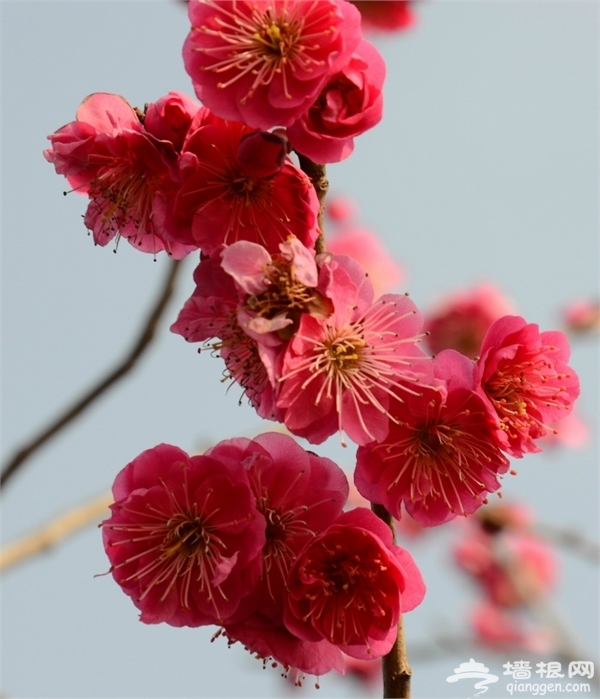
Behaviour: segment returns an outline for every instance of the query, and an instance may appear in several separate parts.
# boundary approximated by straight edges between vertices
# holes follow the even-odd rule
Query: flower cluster
[[[288,436],[270,432],[252,440],[239,438],[222,442],[201,456],[189,456],[179,448],[162,444],[141,454],[121,471],[112,487],[115,500],[110,518],[102,523],[105,547],[111,563],[111,574],[141,612],[141,621],[150,624],[164,622],[174,626],[218,625],[231,642],[238,641],[263,659],[273,658],[287,668],[315,674],[344,669],[344,656],[371,659],[385,655],[393,645],[400,613],[419,605],[426,589],[409,552],[393,544],[391,532],[373,513],[363,507],[343,513],[348,493],[347,477],[332,461],[305,451]]]
[[[170,329],[224,359],[226,378],[238,384],[260,417],[283,423],[290,432],[317,445],[336,433],[358,445],[354,482],[360,494],[398,518],[406,511],[423,528],[473,514],[499,486],[512,458],[539,451],[538,440],[556,431],[555,424],[569,415],[579,391],[578,377],[568,365],[570,348],[562,332],[545,332],[516,315],[490,287],[453,300],[423,327],[423,318],[409,296],[385,292],[401,275],[366,231],[349,224],[344,206],[330,206],[330,217],[343,223],[340,238],[326,248],[322,226],[326,185],[323,164],[341,161],[352,153],[355,138],[381,121],[385,64],[377,50],[363,38],[361,25],[391,29],[412,23],[408,0],[351,3],[346,0],[192,0],[187,4],[191,27],[183,48],[184,64],[200,102],[174,91],[139,110],[117,95],[97,92],[84,99],[73,120],[48,137],[52,145],[44,154],[74,190],[90,198],[84,221],[99,246],[122,237],[142,251],[180,258],[199,251],[194,290]],[[365,507],[343,512],[348,496],[347,478],[333,462],[302,449],[288,436],[272,433],[249,439],[229,439],[197,457],[165,444],[146,451],[125,467],[114,481],[112,515],[102,525],[112,575],[140,611],[142,622],[185,626],[218,625],[231,644],[238,641],[258,656],[313,675],[343,669],[345,656],[364,661],[384,656],[394,646],[400,614],[421,603],[425,587],[410,554],[394,544],[390,528]],[[420,348],[429,332],[435,359]],[[484,565],[478,577],[493,580]]]
[[[405,296],[388,294],[374,302],[372,284],[363,269],[349,257],[326,254],[317,256],[294,238],[280,244],[279,254],[272,255],[262,246],[244,240],[221,250],[218,265],[216,257],[203,259],[195,272],[196,291],[186,303],[172,329],[193,343],[218,338],[211,346],[220,351],[226,362],[229,376],[243,386],[249,399],[262,417],[284,422],[290,431],[317,444],[337,431],[345,431],[354,442],[361,444],[384,437],[388,430],[392,404],[410,393],[427,377],[428,359],[418,346],[420,317],[412,301]]]
[[[527,509],[513,504],[489,506],[480,510],[475,518],[460,529],[460,537],[454,547],[454,559],[459,568],[475,582],[483,598],[474,607],[470,617],[472,626],[479,640],[492,647],[520,647],[535,652],[551,650],[555,641],[549,629],[542,626],[531,626],[519,614],[529,606],[538,604],[555,586],[558,575],[558,563],[556,553],[549,543],[533,532],[533,517]]]
[[[192,27],[184,48],[184,62],[203,105],[176,91],[137,111],[118,95],[99,93],[88,96],[78,109],[76,119],[49,136],[52,146],[44,155],[76,190],[91,199],[84,222],[100,246],[120,235],[145,252],[166,251],[177,259],[198,248],[210,256],[219,245],[242,239],[258,241],[271,250],[292,234],[308,245],[315,245],[319,205],[309,178],[287,157],[290,149],[319,163],[337,162],[351,155],[355,137],[378,123],[382,115],[382,88],[386,68],[380,53],[362,37],[359,11],[345,0],[320,0],[315,2],[202,0],[188,4]]]
[[[407,394],[402,402],[395,402],[392,408],[390,429],[387,438],[358,447],[355,481],[360,493],[373,502],[384,504],[393,515],[400,519],[401,506],[423,526],[440,524],[461,515],[471,514],[487,501],[486,496],[500,487],[498,477],[508,470],[509,462],[505,454],[515,457],[539,451],[536,441],[557,429],[549,426],[568,415],[579,392],[578,377],[567,364],[569,353],[567,340],[561,332],[539,332],[538,327],[517,316],[504,316],[491,325],[483,341],[480,358],[475,363],[454,350],[443,350],[432,362],[436,386],[422,388],[419,393]]]

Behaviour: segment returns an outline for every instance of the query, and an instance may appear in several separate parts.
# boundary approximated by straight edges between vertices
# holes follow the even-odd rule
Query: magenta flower
[[[176,151],[180,152],[192,121],[201,108],[200,104],[183,93],[172,91],[165,96],[155,102],[148,105],[145,111],[144,124],[146,131],[161,140],[166,140],[172,142]]]
[[[104,246],[115,237],[123,237],[140,250],[155,253],[164,249],[175,258],[182,258],[196,246],[183,244],[172,239],[169,231],[156,220],[157,214],[166,201],[174,198],[179,187],[177,156],[173,143],[159,139],[145,131],[136,112],[123,98],[113,94],[97,93],[87,97],[78,109],[76,121],[66,125],[48,137],[53,146],[44,152],[46,159],[55,165],[57,173],[65,175],[74,190],[88,195],[91,200],[83,222],[93,233],[95,243]]]
[[[502,541],[498,541],[496,536],[481,530],[476,530],[461,537],[454,550],[455,561],[459,567],[477,581],[489,602],[504,609],[512,609],[532,602],[546,594],[555,586],[558,575],[558,562],[555,552],[546,542],[533,534],[507,531],[502,533]]]
[[[306,544],[328,527],[341,512],[348,494],[348,484],[344,473],[331,461],[306,451],[288,436],[276,433],[260,435],[253,440],[243,439],[230,440],[206,452],[209,456],[231,458],[243,463],[256,499],[257,507],[267,522],[266,541],[263,551],[263,573],[252,594],[245,598],[233,617],[225,624],[225,632],[229,639],[242,642],[248,649],[264,658],[271,657],[285,666],[293,667],[312,674],[322,674],[334,668],[344,668],[338,652],[332,652],[327,643],[311,643],[295,637],[283,625],[283,615],[287,576],[298,554]]]
[[[425,329],[428,333],[427,343],[432,352],[436,354],[446,349],[453,349],[471,358],[475,358],[479,355],[484,337],[493,322],[506,315],[516,313],[513,305],[497,287],[489,282],[467,289],[459,290],[445,295],[441,301],[430,313],[426,314]]]
[[[288,578],[288,593],[284,618],[287,628],[300,638],[310,641],[326,640],[349,656],[366,659],[379,657],[390,651],[396,637],[399,615],[416,607],[424,597],[425,587],[418,569],[408,552],[393,544],[391,530],[368,509],[359,508],[343,514],[325,531],[310,542],[299,555]]]
[[[182,185],[174,205],[165,215],[171,229],[176,230],[177,239],[186,244],[199,246],[205,254],[212,255],[223,244],[231,244],[239,240],[247,240],[261,244],[271,252],[277,252],[279,244],[294,235],[308,247],[313,247],[318,234],[317,226],[318,200],[309,178],[287,158],[282,166],[274,165],[272,152],[266,149],[263,164],[255,163],[253,169],[248,166],[247,137],[257,133],[239,122],[227,122],[203,111],[192,126],[179,161]]]
[[[411,8],[412,0],[350,0],[361,12],[363,29],[370,31],[379,31],[390,32],[407,29],[415,25],[416,18]]]
[[[391,409],[392,419],[388,436],[379,443],[371,443],[358,449],[355,482],[360,493],[370,501],[383,504],[397,520],[401,518],[401,506],[403,502],[407,511],[422,527],[441,524],[461,515],[471,514],[486,502],[486,496],[500,487],[497,475],[508,471],[508,461],[494,443],[492,424],[485,405],[473,389],[473,370],[471,362],[450,349],[437,356],[433,363],[436,378],[445,380],[445,386],[435,389],[423,387],[420,394],[405,394],[403,402],[394,402]]]
[[[206,349],[220,354],[226,365],[225,380],[231,380],[241,385],[245,395],[261,417],[273,420],[281,420],[281,411],[276,407],[274,389],[261,356],[261,349],[255,339],[246,333],[238,321],[239,295],[232,277],[224,271],[220,263],[220,250],[213,258],[203,258],[193,274],[196,288],[179,313],[177,320],[171,327],[171,331],[181,335],[189,342],[203,342]],[[246,242],[241,245],[252,245]]]
[[[327,237],[327,246],[329,251],[335,255],[346,255],[353,258],[366,270],[373,285],[376,297],[389,292],[405,280],[405,274],[403,270],[393,258],[389,250],[385,249],[376,234],[364,228],[350,226],[342,228]]]
[[[184,63],[198,97],[208,108],[223,119],[242,121],[255,128],[268,129],[274,126],[288,126],[308,110],[318,96],[328,77],[346,62],[360,41],[360,12],[343,0],[192,0],[189,4],[189,15],[192,27],[183,49]]]
[[[506,452],[517,457],[541,450],[533,441],[553,430],[548,426],[567,416],[573,407],[573,403],[579,394],[579,381],[577,375],[567,364],[570,353],[568,341],[563,333],[556,331],[540,333],[537,324],[528,324],[520,316],[507,316],[495,322],[490,328],[484,340],[481,350],[481,355],[475,366],[474,380],[478,392],[484,399],[497,426],[495,433],[498,444]]]
[[[226,457],[240,462],[245,469],[256,500],[257,509],[266,520],[266,542],[263,548],[263,572],[255,591],[254,600],[247,599],[243,606],[270,612],[275,604],[282,606],[287,575],[299,551],[319,533],[328,527],[342,511],[348,496],[348,484],[345,474],[333,461],[304,450],[289,436],[273,432],[259,435],[252,440],[240,438],[226,441],[209,450],[206,454],[215,458]],[[241,618],[244,610],[239,610],[235,617]]]
[[[246,472],[240,463],[226,457],[190,456],[174,446],[160,445],[141,454],[119,473],[113,486],[114,503],[111,507],[112,515],[102,523],[105,549],[109,558],[113,577],[142,613],[140,619],[146,623],[164,622],[174,626],[197,626],[214,623],[222,624],[238,607],[242,598],[251,592],[261,571],[261,552],[265,542],[265,519],[257,510]]]
[[[385,76],[385,62],[375,47],[363,39],[356,49],[347,65],[338,73],[331,77],[315,102],[306,113],[288,127],[287,132],[292,148],[318,163],[329,163],[338,162],[350,156],[354,148],[354,138],[377,124],[381,120],[383,107],[382,88]]]
[[[427,372],[428,359],[418,347],[421,318],[413,302],[405,296],[387,295],[372,303],[372,287],[367,276],[358,287],[339,265],[336,271],[337,278],[326,293],[333,301],[335,312],[325,320],[306,314],[302,316],[297,334],[290,342],[285,352],[278,380],[281,385],[277,405],[285,411],[284,422],[291,432],[319,444],[336,431],[345,431],[353,442],[361,444],[385,438],[389,429],[391,401],[402,401],[400,394],[420,392],[419,383]],[[348,258],[333,258],[340,261]]]

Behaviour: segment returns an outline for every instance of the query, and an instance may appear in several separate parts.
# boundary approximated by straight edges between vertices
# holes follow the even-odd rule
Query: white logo
[[[497,682],[499,677],[489,673],[488,668],[481,663],[476,662],[472,657],[468,663],[462,663],[459,667],[454,669],[454,674],[445,679],[450,683],[465,679],[476,679],[481,680],[474,685],[475,689],[482,690],[473,696],[478,696],[486,692],[489,684]]]

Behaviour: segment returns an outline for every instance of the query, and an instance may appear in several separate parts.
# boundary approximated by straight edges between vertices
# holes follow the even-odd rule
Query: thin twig
[[[317,222],[319,232],[319,236],[315,244],[315,250],[317,254],[325,252],[324,221],[325,199],[329,186],[326,176],[326,170],[325,165],[315,163],[304,155],[298,154],[300,166],[310,179],[316,192],[319,203],[319,210]]]
[[[383,657],[382,665],[383,679],[383,697],[390,698],[409,699],[411,691],[411,681],[412,671],[408,663],[402,615],[400,615],[396,640],[390,652]],[[389,526],[394,537],[394,528],[392,515],[382,505],[372,504],[371,509],[381,520]]]
[[[48,549],[85,526],[99,521],[103,516],[108,514],[108,507],[113,501],[112,493],[103,493],[102,495],[82,505],[76,507],[60,515],[41,528],[7,545],[0,550],[0,572],[32,556]]]
[[[600,547],[598,543],[586,537],[578,531],[565,528],[553,524],[543,523],[537,523],[534,527],[535,531],[548,540],[593,563],[600,564]]]
[[[98,381],[92,389],[87,392],[70,407],[63,412],[46,428],[20,448],[2,470],[0,484],[5,485],[8,480],[29,457],[52,437],[78,416],[107,390],[133,369],[153,340],[157,326],[173,293],[175,282],[180,266],[179,261],[172,261],[167,275],[163,283],[158,297],[131,350],[119,364],[103,378]]]

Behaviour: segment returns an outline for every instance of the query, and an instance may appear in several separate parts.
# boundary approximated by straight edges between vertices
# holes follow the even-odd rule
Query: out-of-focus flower
[[[507,472],[509,463],[492,440],[493,428],[485,405],[473,389],[473,368],[470,360],[449,349],[437,356],[433,363],[434,376],[443,384],[436,388],[422,386],[419,392],[405,393],[402,402],[392,402],[389,435],[378,442],[372,442],[358,449],[355,482],[360,493],[372,502],[383,504],[395,518],[401,519],[401,504],[405,506],[407,513],[423,526],[432,526],[444,523],[458,516],[471,514],[485,503],[487,494],[500,488],[498,475]]]
[[[490,602],[500,607],[510,609],[531,603],[552,589],[557,579],[558,566],[556,556],[553,550],[544,540],[531,534],[505,531],[501,537],[481,531],[474,530],[470,535],[464,535],[455,547],[455,560],[460,567],[475,579]]]
[[[514,613],[489,602],[483,602],[476,605],[469,615],[469,622],[475,633],[477,641],[495,650],[510,649],[514,650],[519,649],[533,653],[539,654],[552,652],[556,644],[555,634],[549,629],[542,627],[533,627]]]
[[[221,457],[191,456],[174,446],[160,445],[142,453],[119,473],[113,486],[114,503],[111,507],[111,517],[102,523],[105,549],[109,558],[113,577],[142,613],[140,619],[146,623],[165,622],[174,626],[197,626],[214,623],[222,624],[238,607],[242,598],[252,591],[262,570],[261,552],[265,542],[265,518],[258,511],[246,472],[239,461]]]
[[[597,332],[600,326],[600,303],[598,299],[584,298],[572,302],[564,311],[564,321],[568,330],[572,332],[581,334]]]
[[[376,298],[403,283],[405,275],[402,269],[393,259],[375,234],[365,228],[357,228],[349,226],[327,236],[327,249],[335,255],[346,255],[356,260],[367,272],[374,289],[374,294]]]
[[[345,654],[358,658],[367,659],[379,657],[389,652],[395,640],[399,615],[416,607],[423,599],[425,587],[417,567],[407,551],[393,545],[391,530],[369,510],[360,508],[341,514],[329,528],[307,545],[299,555],[288,579],[288,592],[284,619],[287,628],[299,637],[311,641],[325,640],[343,650]]]
[[[350,198],[345,196],[329,194],[326,200],[325,214],[333,221],[338,223],[347,222],[353,219],[356,213],[356,203]],[[328,234],[328,243],[330,242]]]
[[[550,425],[551,429],[542,440],[542,444],[548,447],[564,447],[572,449],[579,449],[587,445],[590,439],[590,430],[588,425],[579,414],[575,408],[564,418],[558,422]]]
[[[484,337],[492,323],[501,317],[515,313],[513,306],[497,287],[489,283],[484,283],[469,289],[460,290],[446,295],[432,310],[425,314],[425,329],[428,333],[427,343],[433,353],[436,354],[446,349],[453,349],[471,358],[476,358],[479,354]]]
[[[568,416],[579,393],[579,380],[576,374],[567,364],[570,354],[569,343],[564,334],[557,331],[540,332],[537,325],[527,323],[523,318],[516,316],[507,316],[495,322],[490,328],[482,344],[481,355],[475,365],[475,388],[485,400],[492,418],[497,424],[496,439],[502,449],[513,456],[520,457],[525,453],[533,453],[541,450],[534,441],[550,432],[549,425]]]
[[[354,138],[377,124],[381,120],[383,107],[382,89],[385,76],[385,62],[375,47],[363,39],[348,63],[339,73],[330,78],[316,101],[305,114],[287,128],[287,133],[292,147],[300,153],[319,163],[329,163],[338,162],[350,156],[354,148]]]
[[[380,31],[391,32],[410,28],[415,24],[416,18],[411,8],[412,0],[350,0],[359,10],[362,16],[362,27],[367,31]]]
[[[299,0],[192,0],[189,4],[189,15],[192,27],[183,49],[184,63],[198,97],[206,106],[223,119],[242,121],[255,128],[268,129],[274,126],[288,126],[309,109],[332,74],[339,71],[348,60],[361,39],[360,13],[346,0],[321,0],[314,2]]]

